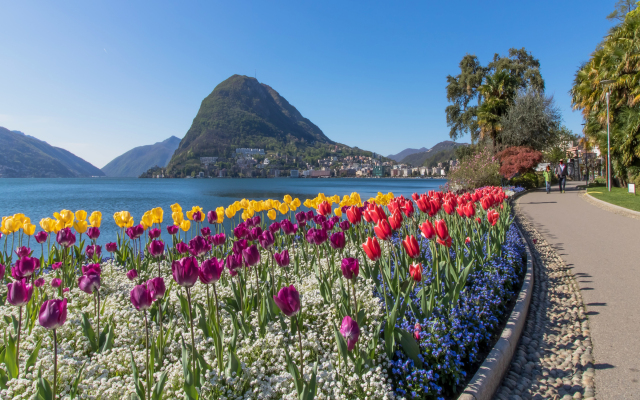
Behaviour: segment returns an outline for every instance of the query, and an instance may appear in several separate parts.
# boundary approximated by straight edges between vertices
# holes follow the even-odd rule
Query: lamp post
[[[585,137],[584,142],[584,156],[585,160],[584,161],[586,176],[586,181],[585,183],[587,187],[589,183],[589,173],[587,145],[587,144],[586,123],[583,123],[584,129],[583,127]]]
[[[607,183],[608,191],[611,192],[611,170],[610,147],[610,129],[609,112],[609,108],[610,96],[611,90],[610,89],[606,92],[607,114],[607,175],[608,173],[607,179]],[[616,82],[613,80],[603,80],[599,82],[602,85],[606,85]]]

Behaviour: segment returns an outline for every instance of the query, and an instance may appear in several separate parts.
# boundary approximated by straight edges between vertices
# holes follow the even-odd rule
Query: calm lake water
[[[113,220],[114,212],[125,210],[129,211],[137,224],[144,211],[160,206],[165,210],[164,225],[171,221],[169,205],[178,202],[186,212],[194,205],[201,206],[206,211],[230,204],[243,198],[259,200],[271,198],[281,200],[287,193],[303,201],[308,198],[314,198],[319,192],[329,196],[336,194],[341,196],[357,191],[364,201],[380,192],[386,193],[390,191],[397,195],[410,196],[413,192],[423,193],[429,190],[436,190],[447,181],[440,179],[297,179],[286,178],[266,179],[145,179],[127,178],[47,179],[0,179],[0,217],[21,212],[28,216],[40,229],[38,222],[45,217],[52,217],[54,212],[66,209],[74,211],[82,209],[89,214],[96,209],[104,214],[99,244],[114,240],[117,228]]]

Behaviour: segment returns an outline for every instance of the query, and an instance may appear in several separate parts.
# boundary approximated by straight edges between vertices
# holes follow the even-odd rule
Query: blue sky
[[[457,75],[459,61],[467,53],[476,54],[484,65],[497,53],[506,54],[510,47],[524,47],[539,59],[548,94],[554,94],[568,127],[577,133],[581,132],[581,115],[571,109],[568,93],[577,67],[588,58],[612,24],[604,18],[613,8],[615,1],[483,1],[430,2],[258,1],[163,2],[159,1],[66,1],[62,2],[4,1],[0,5],[0,126],[22,131],[70,151],[99,167],[133,147],[160,141],[172,136],[184,137],[202,101],[217,84],[235,73],[254,76],[275,89],[333,140],[388,155],[410,147],[429,147],[449,137],[445,116],[447,74]]]

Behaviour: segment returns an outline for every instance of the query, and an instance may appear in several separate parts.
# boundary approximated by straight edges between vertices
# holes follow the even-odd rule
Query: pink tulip
[[[99,238],[100,234],[100,229],[96,227],[90,227],[87,231],[87,233],[88,237],[92,240],[96,240]]]
[[[341,325],[340,332],[347,341],[347,347],[348,351],[352,351],[354,349],[355,345],[358,340],[360,334],[360,330],[358,325],[356,321],[349,316],[345,316],[343,320]]]
[[[145,285],[137,285],[131,290],[130,295],[130,300],[133,305],[138,311],[142,311],[146,310],[150,308],[153,300],[150,292]]]
[[[106,244],[106,250],[111,253],[116,252],[117,250],[117,244],[113,242],[111,242]]]
[[[356,278],[359,274],[359,263],[357,259],[351,257],[342,259],[341,267],[343,275],[346,279],[352,279]]]

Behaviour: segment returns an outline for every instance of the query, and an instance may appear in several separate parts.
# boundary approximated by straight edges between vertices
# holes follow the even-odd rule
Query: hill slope
[[[465,143],[458,143],[451,141],[443,141],[426,151],[412,154],[407,156],[401,160],[401,163],[410,164],[414,166],[423,166],[431,167],[440,162],[447,161],[452,158],[455,158],[455,148],[468,145]]]
[[[236,148],[262,148],[269,152],[276,152],[293,156],[302,156],[309,151],[319,155],[338,144],[332,141],[312,122],[301,115],[299,111],[269,85],[259,83],[255,78],[239,75],[234,75],[216,86],[212,93],[203,100],[200,108],[190,128],[180,144],[167,169],[169,175],[173,176],[199,168],[199,157],[217,157],[230,158],[234,156]],[[341,148],[352,150],[363,154],[366,152],[340,145]]]
[[[396,154],[391,154],[386,157],[397,162],[399,162],[409,155],[422,152],[428,151],[429,149],[423,147],[419,149],[408,148]]]
[[[154,144],[136,147],[117,157],[102,168],[102,170],[108,177],[137,177],[150,168],[155,166],[166,167],[172,157],[180,142],[179,138],[173,136],[163,141]]]
[[[80,177],[105,176],[102,171],[86,161],[63,149],[52,146],[45,142],[17,131],[11,131],[0,126],[0,173],[0,177]]]

